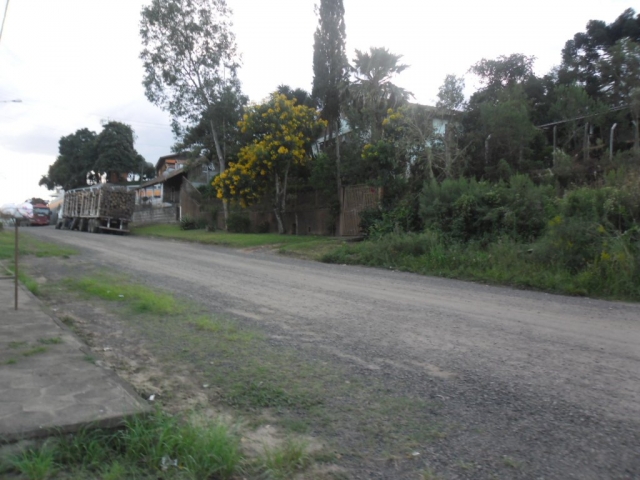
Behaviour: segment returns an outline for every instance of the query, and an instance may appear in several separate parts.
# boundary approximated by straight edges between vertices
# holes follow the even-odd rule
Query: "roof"
[[[184,175],[188,172],[194,167],[200,165],[205,162],[209,162],[207,158],[202,156],[197,159],[183,168],[177,169],[167,174],[157,177],[139,185],[138,188],[142,188],[155,185],[161,183],[163,183],[175,177],[180,175]],[[173,157],[176,155],[172,156],[161,157],[161,159],[168,159]]]
[[[156,170],[159,170],[166,161],[167,160],[171,159],[182,160],[187,160],[188,158],[188,153],[184,152],[180,152],[178,153],[174,153],[160,157],[155,166]]]

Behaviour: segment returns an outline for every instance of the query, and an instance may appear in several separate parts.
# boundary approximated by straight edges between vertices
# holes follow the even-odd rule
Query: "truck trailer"
[[[61,228],[98,233],[108,231],[123,233],[129,233],[128,226],[133,215],[135,204],[135,192],[124,187],[106,184],[99,185],[71,190],[65,193],[62,209],[56,224],[56,230]]]

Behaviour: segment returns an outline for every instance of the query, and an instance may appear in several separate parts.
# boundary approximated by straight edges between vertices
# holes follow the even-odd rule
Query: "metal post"
[[[640,132],[639,125],[638,121],[634,120],[633,119],[632,123],[634,126],[634,149],[636,153],[637,154],[640,150]]]
[[[554,125],[553,130],[553,167],[555,167],[557,163],[557,125]]]
[[[585,123],[584,135],[584,139],[583,150],[584,161],[587,162],[589,158],[589,131],[590,125],[588,121],[587,123]]]
[[[610,131],[610,137],[609,156],[610,162],[614,161],[613,160],[613,148],[614,132],[617,126],[617,123],[614,123],[611,128]]]
[[[15,270],[14,272],[15,276],[14,280],[15,288],[14,301],[15,299],[15,310],[18,310],[18,302],[19,282],[18,277],[19,279],[19,222],[17,218],[15,220]]]

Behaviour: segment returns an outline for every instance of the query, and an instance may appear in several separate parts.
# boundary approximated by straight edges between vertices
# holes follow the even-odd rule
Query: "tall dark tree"
[[[96,133],[88,129],[78,129],[75,133],[59,138],[59,154],[56,160],[48,169],[48,173],[41,178],[39,185],[44,186],[51,190],[59,186],[66,190],[82,187],[86,187],[90,183],[95,182],[93,171],[97,157],[95,145]]]
[[[342,185],[340,146],[341,110],[341,93],[347,81],[349,66],[345,50],[346,44],[346,31],[344,19],[345,10],[344,9],[343,0],[320,0],[320,4],[317,8],[319,24],[314,37],[314,48],[313,67],[314,75],[312,93],[312,97],[317,100],[321,110],[322,118],[328,122],[327,135],[330,140],[335,132],[337,193],[339,198]]]
[[[630,8],[622,13],[613,23],[609,24],[600,20],[592,20],[588,22],[585,32],[577,32],[572,39],[567,41],[562,52],[563,61],[559,74],[560,84],[576,84],[585,88],[589,96],[595,99],[603,99],[607,94],[607,85],[602,83],[603,79],[602,68],[608,64],[607,57],[611,55],[611,50],[619,41],[626,39],[637,44],[640,43],[640,15]]]
[[[115,121],[111,121],[104,124],[102,132],[96,137],[95,146],[97,157],[93,170],[101,174],[106,174],[107,182],[118,182],[125,181],[129,173],[134,172],[139,172],[144,168],[145,162],[143,158],[134,148],[134,133],[130,126],[120,122]]]

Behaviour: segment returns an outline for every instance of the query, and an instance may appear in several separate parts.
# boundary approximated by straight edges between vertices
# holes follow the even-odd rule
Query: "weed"
[[[43,448],[38,450],[28,450],[19,455],[10,458],[8,463],[16,471],[22,474],[29,480],[43,480],[54,473],[54,458],[53,451],[47,448]]]
[[[45,345],[50,345],[61,344],[63,340],[59,337],[52,337],[50,338],[42,338],[38,339],[38,342]]]
[[[263,456],[261,460],[263,470],[265,474],[274,479],[288,479],[298,472],[305,470],[311,463],[311,458],[307,451],[307,445],[301,442],[289,439],[280,446],[276,448],[269,449],[265,447]]]
[[[152,419],[136,418],[127,424],[119,439],[126,447],[124,455],[126,460],[133,463],[142,461],[148,469],[155,469],[162,464],[163,457],[177,459],[179,467],[188,473],[192,479],[212,478],[229,478],[236,472],[241,459],[239,440],[225,424],[212,422],[196,425],[188,421],[181,422],[176,418],[157,412]]]
[[[92,355],[86,355],[82,358],[86,361],[90,363],[95,364],[96,362],[96,358]]]
[[[432,470],[427,468],[421,472],[421,476],[422,480],[438,480],[439,478]]]
[[[27,343],[26,341],[22,341],[16,342],[17,341],[13,341],[8,343],[9,348],[15,349],[23,347],[27,345]]]
[[[43,346],[39,346],[41,347],[35,347],[22,353],[22,355],[26,357],[44,353],[47,351],[47,348]]]
[[[254,332],[240,329],[237,325],[230,321],[208,316],[199,316],[190,322],[199,330],[215,333],[218,336],[229,342],[250,342],[258,337]]]
[[[503,462],[505,466],[515,469],[517,469],[521,468],[522,464],[523,463],[513,458],[508,456],[504,456],[503,458]]]
[[[10,359],[5,362],[5,365],[13,365],[17,363],[18,362],[14,359]]]
[[[141,285],[132,284],[125,279],[106,275],[101,275],[67,280],[67,285],[78,291],[110,301],[122,302],[130,306],[133,311],[139,314],[146,313],[162,315],[176,314],[181,311],[172,295],[161,293]]]
[[[227,397],[228,404],[243,408],[257,408],[274,407],[278,408],[291,407],[304,407],[311,404],[310,400],[299,395],[291,394],[283,389],[273,384],[262,381],[250,381],[252,382],[236,384]]]

